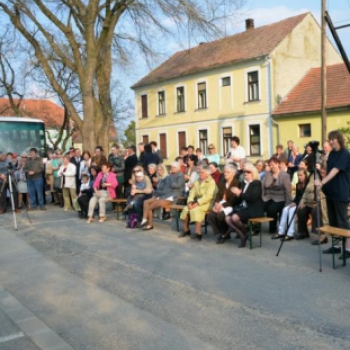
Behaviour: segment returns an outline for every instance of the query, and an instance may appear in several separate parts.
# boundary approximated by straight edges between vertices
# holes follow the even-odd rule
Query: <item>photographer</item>
[[[338,130],[330,132],[328,136],[329,141],[332,147],[332,150],[329,154],[327,161],[327,175],[322,181],[318,180],[315,183],[316,186],[321,186],[322,190],[326,196],[326,201],[330,226],[346,229],[349,229],[349,225],[347,215],[347,208],[349,201],[350,179],[350,155],[348,151],[345,147],[344,139],[342,133]],[[350,239],[347,240],[345,257],[350,258]],[[335,247],[334,249],[334,253],[340,253],[342,248]],[[329,249],[322,252],[328,254],[332,253],[332,248]]]
[[[7,190],[10,190],[8,179],[8,174],[11,173],[12,181],[12,186],[13,196],[15,207],[15,211],[16,213],[20,212],[18,204],[18,192],[15,183],[13,175],[14,169],[11,161],[7,158],[5,154],[1,153],[0,154],[0,210],[0,214],[6,213],[7,207]]]

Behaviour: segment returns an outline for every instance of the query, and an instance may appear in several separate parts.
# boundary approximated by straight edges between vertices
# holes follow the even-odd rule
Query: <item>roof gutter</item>
[[[276,118],[280,118],[297,116],[308,115],[317,114],[321,113],[321,110],[315,110],[313,111],[305,111],[290,113],[277,114],[273,114],[273,117]],[[327,112],[344,111],[348,110],[350,109],[350,105],[346,105],[346,106],[339,107],[327,108]]]

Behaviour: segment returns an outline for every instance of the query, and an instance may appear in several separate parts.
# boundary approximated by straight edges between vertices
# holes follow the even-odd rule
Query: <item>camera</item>
[[[9,162],[7,165],[7,169],[9,170],[13,170],[14,168],[12,162]]]

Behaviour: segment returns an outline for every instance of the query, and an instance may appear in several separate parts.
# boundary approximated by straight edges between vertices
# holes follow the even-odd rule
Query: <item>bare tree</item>
[[[111,78],[114,59],[129,61],[127,53],[141,52],[146,60],[151,63],[154,56],[155,33],[160,31],[164,35],[171,35],[172,31],[164,23],[165,18],[175,23],[175,29],[196,35],[212,38],[222,34],[221,28],[223,19],[243,5],[245,0],[88,0],[52,0],[48,2],[41,0],[8,0],[0,2],[0,7],[7,16],[12,24],[32,47],[41,66],[53,89],[61,98],[76,126],[81,130],[84,148],[91,149],[98,143],[104,146],[108,145],[108,130],[113,117],[111,97]],[[57,58],[78,77],[83,109],[83,118],[77,111],[67,92],[56,77],[52,64]]]

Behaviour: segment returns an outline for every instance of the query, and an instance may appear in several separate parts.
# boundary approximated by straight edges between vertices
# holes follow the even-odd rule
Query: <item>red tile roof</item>
[[[44,121],[47,128],[59,128],[63,124],[64,116],[64,109],[53,102],[48,100],[23,99],[20,104],[19,109],[21,113],[21,116],[26,117],[39,119]],[[8,99],[0,98],[0,116],[17,116],[13,109],[11,107]],[[15,100],[15,103],[18,103],[18,100]]]
[[[276,107],[272,114],[275,115],[288,115],[297,113],[312,112],[316,112],[321,110],[321,68],[312,68],[292,90],[286,97],[281,104]],[[327,67],[327,108],[329,109],[333,108],[350,107],[350,75],[345,65],[346,64],[335,64]]]
[[[178,52],[131,87],[135,88],[167,80],[175,77],[188,75],[201,71],[234,64],[238,62],[267,55],[309,14],[305,13],[278,22],[242,32],[222,39],[207,43],[202,44],[191,49]]]

